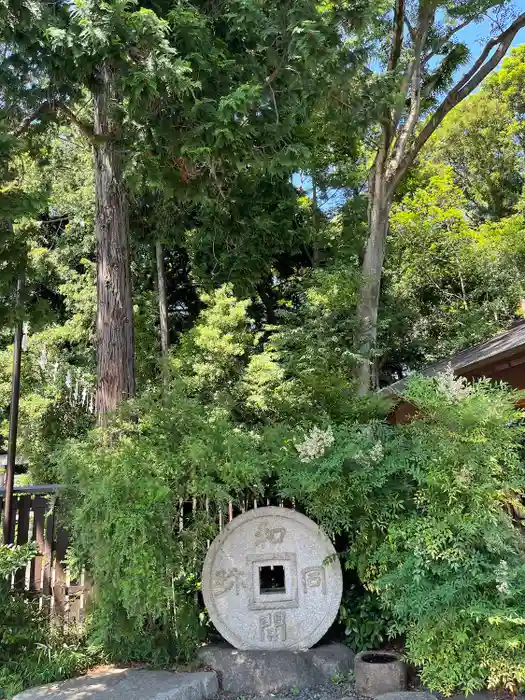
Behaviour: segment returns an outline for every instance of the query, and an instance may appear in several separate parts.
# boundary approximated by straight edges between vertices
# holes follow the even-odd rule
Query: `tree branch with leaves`
[[[424,146],[449,112],[473,92],[497,66],[505,55],[519,30],[525,26],[525,13],[518,15],[507,28],[488,41],[473,64],[456,83],[452,84],[449,75],[454,72],[454,57],[466,56],[466,51],[456,50],[463,47],[457,40],[458,33],[481,17],[487,9],[501,3],[487,2],[468,3],[463,16],[459,8],[451,9],[449,3],[421,0],[415,3],[396,0],[393,10],[392,27],[388,40],[390,51],[384,75],[393,75],[398,85],[393,103],[387,107],[380,125],[378,144],[369,179],[369,209],[368,236],[362,268],[362,282],[358,305],[358,319],[361,330],[360,350],[363,360],[360,366],[358,381],[360,393],[366,393],[370,388],[376,340],[380,290],[390,209],[398,187]],[[429,63],[439,55],[445,55],[440,63],[430,71]],[[440,96],[444,91],[446,95],[439,101]],[[444,14],[445,22],[438,20]]]

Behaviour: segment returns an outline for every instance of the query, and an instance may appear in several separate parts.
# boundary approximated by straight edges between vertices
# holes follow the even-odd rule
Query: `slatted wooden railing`
[[[14,539],[15,544],[24,544],[33,540],[38,548],[38,554],[26,568],[18,571],[13,578],[12,584],[15,589],[27,592],[38,599],[42,609],[69,622],[77,621],[82,622],[84,618],[86,599],[89,587],[85,579],[85,573],[77,580],[72,579],[66,563],[69,538],[67,532],[58,520],[60,487],[55,485],[16,487],[14,491],[14,520],[15,524]],[[5,491],[2,487],[0,491],[0,507],[3,514]]]
[[[26,568],[17,572],[12,581],[12,587],[37,597],[43,610],[61,618],[66,622],[84,622],[86,601],[89,597],[90,587],[84,571],[78,579],[72,579],[67,564],[68,534],[60,520],[60,486],[56,485],[17,487],[14,491],[14,517],[15,525],[14,542],[20,545],[32,540],[38,545],[38,554]],[[249,498],[235,505],[231,502],[224,508],[213,507],[207,499],[202,502],[181,500],[179,506],[179,531],[186,529],[189,520],[197,511],[202,509],[216,517],[219,531],[237,515],[250,509],[268,505],[295,508],[295,501],[285,502],[279,497],[260,499]],[[0,513],[2,513],[5,489],[0,488]]]

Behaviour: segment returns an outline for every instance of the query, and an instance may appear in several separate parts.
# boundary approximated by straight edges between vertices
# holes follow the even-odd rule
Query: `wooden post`
[[[17,288],[17,296],[19,316],[14,334],[14,348],[9,426],[6,475],[3,532],[3,544],[13,544],[14,533],[13,510],[13,494],[18,424],[20,389],[20,379],[23,324],[20,311],[23,286],[23,279],[19,278]]]

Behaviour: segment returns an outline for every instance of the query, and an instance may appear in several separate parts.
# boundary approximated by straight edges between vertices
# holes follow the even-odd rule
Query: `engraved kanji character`
[[[269,529],[266,523],[262,523],[255,533],[255,545],[257,546],[268,543],[273,544],[281,544],[284,540],[286,532],[286,528],[279,528]]]
[[[306,593],[311,589],[319,588],[324,595],[326,592],[326,577],[325,570],[323,566],[311,567],[303,569],[302,574],[304,594]]]
[[[260,638],[262,642],[284,642],[286,639],[286,613],[283,611],[278,611],[276,612],[270,612],[259,617]]]
[[[227,571],[223,569],[217,570],[213,573],[213,581],[212,586],[214,595],[221,596],[235,588],[235,594],[238,595],[241,587],[245,587],[244,579],[244,573],[235,567]]]

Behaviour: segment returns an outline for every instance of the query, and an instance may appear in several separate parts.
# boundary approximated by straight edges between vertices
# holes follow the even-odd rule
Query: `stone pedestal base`
[[[217,672],[219,683],[223,691],[238,695],[250,695],[257,694],[264,695],[294,688],[302,689],[326,683],[339,674],[347,674],[353,667],[354,653],[342,644],[329,644],[305,651],[261,651],[257,650],[241,651],[226,645],[207,646],[199,649],[198,658],[201,663]]]

